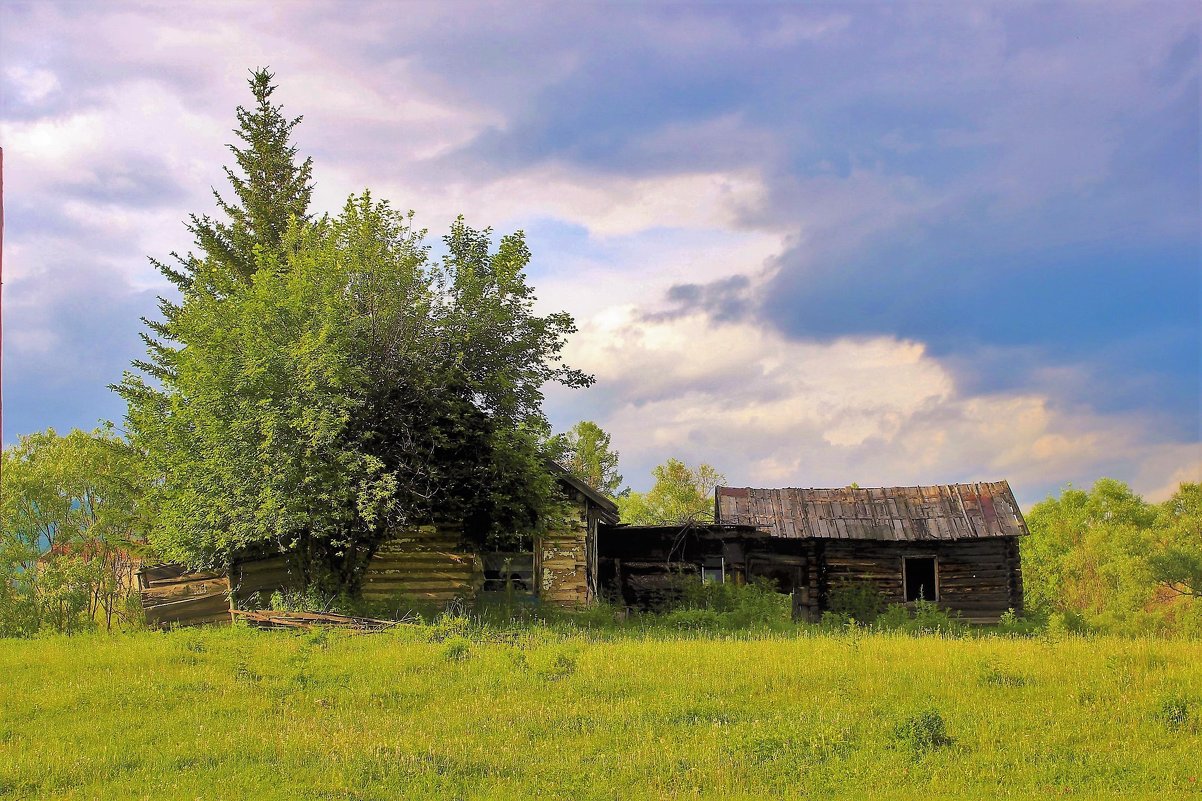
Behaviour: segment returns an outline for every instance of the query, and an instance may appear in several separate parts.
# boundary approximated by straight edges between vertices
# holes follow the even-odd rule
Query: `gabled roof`
[[[617,523],[619,516],[617,504],[554,460],[547,459],[546,463],[550,471],[555,478],[585,496],[594,506],[598,507],[602,517],[607,523]]]
[[[716,520],[721,523],[753,525],[777,537],[905,541],[919,541],[1021,536],[1029,532],[1007,481],[994,482],[889,488],[769,489],[718,487],[716,493]]]

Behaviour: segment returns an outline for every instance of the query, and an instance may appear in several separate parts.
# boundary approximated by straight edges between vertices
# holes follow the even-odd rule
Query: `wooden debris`
[[[236,619],[240,618],[252,625],[261,628],[293,628],[308,629],[317,627],[341,628],[350,630],[356,633],[373,633],[383,631],[401,624],[401,621],[392,621],[327,613],[315,613],[261,610],[249,610],[231,609],[230,614]]]

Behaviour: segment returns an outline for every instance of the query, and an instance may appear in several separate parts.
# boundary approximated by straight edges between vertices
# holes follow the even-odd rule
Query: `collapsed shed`
[[[502,552],[486,551],[465,537],[461,521],[441,521],[400,529],[378,548],[363,571],[361,597],[398,613],[416,608],[439,609],[456,602],[471,605],[493,594],[517,595],[561,607],[576,609],[597,599],[597,545],[601,526],[618,523],[617,504],[552,461],[547,464],[565,500],[563,517],[533,540],[531,550]],[[230,622],[232,610],[263,604],[274,592],[294,590],[301,585],[298,566],[288,555],[245,555],[234,559],[226,569],[197,571],[177,564],[148,566],[139,571],[138,578],[143,609],[150,626],[193,625]]]

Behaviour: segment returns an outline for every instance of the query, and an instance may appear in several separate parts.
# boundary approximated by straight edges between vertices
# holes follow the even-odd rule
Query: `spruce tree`
[[[172,253],[172,264],[151,257],[150,261],[186,298],[189,292],[205,292],[222,296],[250,280],[256,270],[256,248],[270,252],[279,248],[291,217],[306,220],[312,193],[312,157],[297,164],[298,149],[291,142],[292,131],[304,117],[286,118],[280,105],[271,104],[274,74],[265,68],[252,70],[248,83],[255,101],[252,110],[239,105],[235,111],[239,126],[232,131],[243,145],[228,144],[238,169],[223,167],[234,193],[234,201],[227,201],[216,188],[211,189],[218,208],[228,218],[224,221],[205,215],[189,214],[187,229],[192,234],[197,252]],[[162,296],[158,300],[162,320],[141,319],[152,334],[141,334],[151,359],[134,361],[134,366],[162,383],[169,383],[174,371],[172,358],[179,341],[172,326],[180,311],[179,304]],[[129,399],[131,394],[144,395],[145,385],[129,378],[116,390]]]
[[[224,220],[191,213],[186,224],[197,249],[184,255],[172,251],[170,262],[151,258],[151,262],[182,294],[179,302],[159,296],[160,319],[141,318],[148,330],[140,335],[147,348],[147,359],[133,360],[133,367],[141,373],[126,372],[121,383],[111,387],[127,401],[130,434],[137,441],[140,422],[164,416],[175,387],[177,357],[183,345],[177,323],[184,305],[203,297],[225,297],[249,283],[256,270],[256,252],[265,256],[279,249],[292,218],[307,219],[312,190],[312,158],[297,162],[297,149],[291,142],[292,133],[303,117],[288,119],[272,101],[274,74],[265,68],[252,70],[248,83],[255,102],[252,108],[236,107],[238,126],[233,132],[241,144],[227,144],[234,156],[237,169],[223,168],[233,190],[233,201],[228,201],[214,188],[212,192]],[[162,442],[144,441],[141,446],[147,450],[163,446]]]

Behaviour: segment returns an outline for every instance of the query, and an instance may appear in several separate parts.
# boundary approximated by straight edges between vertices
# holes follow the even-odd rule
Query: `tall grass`
[[[0,798],[304,798],[311,799],[480,798],[778,798],[1202,797],[1202,642],[1066,637],[1029,639],[916,637],[885,634],[675,634],[664,631],[577,633],[538,625],[501,631],[450,618],[435,624],[368,636],[266,632],[235,628],[0,641]]]

